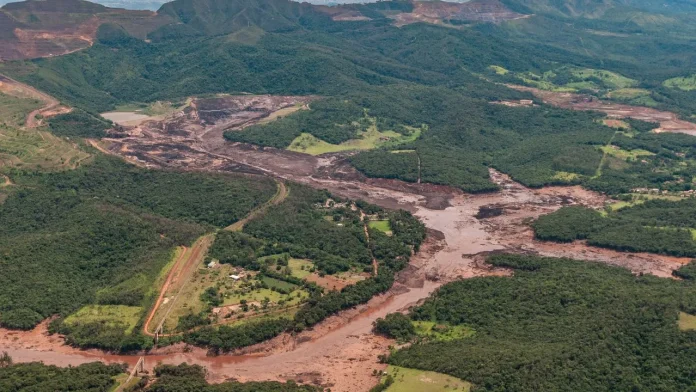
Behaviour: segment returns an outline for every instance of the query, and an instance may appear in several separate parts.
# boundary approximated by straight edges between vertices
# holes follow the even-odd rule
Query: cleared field
[[[617,89],[628,88],[635,86],[638,82],[637,81],[623,76],[617,73],[605,70],[591,69],[575,69],[570,71],[575,77],[583,79],[600,79],[606,86]]]
[[[288,261],[288,265],[291,271],[291,275],[300,279],[303,279],[310,275],[313,267],[314,269],[314,265],[311,261],[304,259],[296,259],[292,258]]]
[[[260,120],[257,124],[262,125],[271,122],[289,115],[300,110],[307,109],[309,107],[301,103],[296,105],[292,106],[281,109],[271,113],[270,115]]]
[[[423,337],[427,337],[436,341],[448,341],[466,338],[473,336],[476,332],[472,329],[461,325],[453,326],[434,323],[436,322],[422,321],[413,322],[417,334]]]
[[[671,88],[683,90],[688,91],[696,90],[696,74],[684,77],[679,77],[666,80],[663,83],[664,86]]]
[[[74,169],[91,155],[83,151],[75,144],[55,136],[48,132],[39,131],[35,129],[0,128],[0,168],[19,167],[27,169],[39,169],[53,171]]]
[[[388,392],[435,392],[458,391],[468,392],[471,388],[471,384],[467,382],[451,376],[440,373],[425,371],[394,366],[389,366],[386,372],[388,376],[392,377],[394,381],[386,390]]]
[[[566,181],[569,182],[577,179],[581,177],[576,173],[574,173],[559,171],[561,172],[556,172],[555,176],[554,174],[554,179],[562,181]]]
[[[599,147],[605,154],[619,158],[625,160],[633,160],[637,159],[642,156],[651,156],[656,155],[649,151],[639,149],[627,151],[619,148],[615,146],[603,146]]]
[[[222,302],[218,306],[223,308],[242,304],[243,302],[260,307],[267,298],[269,310],[273,310],[282,306],[294,306],[307,299],[310,293],[292,284],[274,278],[264,277],[259,281],[255,279],[256,272],[244,271],[247,278],[235,280],[229,276],[241,273],[235,267],[225,264],[217,265],[213,268],[206,268],[199,264],[197,268],[191,275],[187,283],[179,289],[173,289],[167,293],[155,319],[158,323],[165,314],[164,331],[169,333],[175,330],[180,317],[193,313],[197,314],[207,309],[209,305],[200,297],[208,288],[215,288]],[[281,290],[289,290],[290,294],[283,294],[272,289],[274,287]],[[268,288],[262,287],[262,281]]]
[[[3,124],[10,126],[23,126],[27,115],[34,110],[41,108],[44,104],[42,102],[36,99],[28,98],[20,98],[4,94],[0,92],[0,125]]]
[[[265,276],[260,279],[265,284],[270,288],[274,288],[282,290],[295,290],[298,286],[294,284],[270,277]]]
[[[510,71],[500,66],[492,65],[488,67],[488,68],[494,72],[499,75],[505,75],[509,73]]]
[[[124,373],[112,378],[115,380],[115,385],[111,388],[109,392],[114,392],[126,390],[134,386],[139,382],[141,378],[136,376],[131,379],[126,385],[129,375]]]
[[[66,325],[73,325],[83,323],[100,323],[112,326],[123,326],[125,334],[130,334],[133,330],[138,322],[143,312],[143,308],[139,307],[118,305],[89,305],[82,308],[65,319]]]
[[[608,98],[617,99],[633,99],[641,97],[650,95],[650,91],[644,89],[636,88],[622,88],[609,92],[607,95]]]
[[[372,221],[368,222],[368,226],[373,229],[375,229],[381,231],[385,233],[390,233],[392,230],[389,220],[375,220],[377,221]]]
[[[308,133],[303,133],[292,141],[287,150],[313,155],[355,150],[368,150],[386,146],[392,146],[412,142],[420,137],[422,130],[415,128],[411,128],[412,134],[405,136],[393,131],[379,131],[373,123],[366,131],[361,133],[359,139],[353,139],[337,145],[323,141]]]
[[[683,331],[688,330],[696,330],[696,317],[695,315],[691,315],[684,312],[680,312],[679,315],[678,323],[679,329]]]

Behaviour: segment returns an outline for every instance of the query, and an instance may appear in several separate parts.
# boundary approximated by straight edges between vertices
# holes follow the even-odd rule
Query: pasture
[[[372,118],[372,124],[365,131],[358,134],[358,138],[354,139],[338,144],[332,144],[324,141],[308,133],[303,133],[292,141],[287,149],[291,151],[299,152],[311,155],[318,155],[345,151],[364,150],[369,150],[381,147],[394,146],[412,142],[420,137],[422,130],[418,128],[408,128],[411,132],[408,136],[389,130],[379,131]]]
[[[63,322],[67,325],[74,325],[84,323],[96,323],[105,324],[108,326],[124,326],[124,334],[130,334],[138,323],[143,311],[142,307],[118,305],[87,305],[80,309],[76,312],[67,317]]]
[[[471,388],[471,384],[455,377],[440,373],[407,368],[396,366],[389,366],[386,373],[393,378],[393,383],[384,391],[389,392],[442,392],[457,391],[468,392]]]
[[[454,326],[443,324],[439,324],[429,321],[416,321],[413,322],[417,335],[421,337],[425,337],[435,341],[449,341],[471,337],[475,334],[474,330],[463,325],[458,325]]]
[[[386,233],[391,233],[392,231],[389,220],[374,220],[376,221],[372,221],[368,222],[368,227]]]

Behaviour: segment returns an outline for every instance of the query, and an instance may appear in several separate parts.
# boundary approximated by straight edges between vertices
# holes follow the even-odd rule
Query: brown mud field
[[[630,118],[651,122],[659,123],[660,127],[653,131],[657,133],[665,132],[682,133],[696,136],[696,123],[682,120],[674,113],[651,108],[602,101],[594,97],[587,95],[563,92],[555,92],[542,90],[530,87],[514,85],[506,85],[509,87],[521,91],[527,91],[542,99],[544,103],[567,109],[603,112],[613,119]]]
[[[405,271],[399,274],[396,285],[387,293],[374,298],[369,303],[327,319],[313,329],[293,336],[286,334],[231,355],[208,357],[205,350],[179,345],[156,350],[144,360],[150,370],[159,362],[170,363],[190,362],[208,366],[210,380],[216,382],[232,378],[242,381],[261,380],[294,380],[330,387],[332,391],[367,391],[378,382],[372,371],[384,369],[384,365],[378,363],[378,355],[388,353],[388,346],[394,342],[370,333],[373,321],[391,312],[403,311],[423,300],[444,283],[458,279],[482,276],[506,276],[510,271],[495,269],[485,263],[485,255],[501,251],[569,257],[623,266],[636,273],[649,273],[665,277],[689,260],[656,255],[623,253],[588,246],[582,243],[565,244],[543,243],[533,240],[529,221],[566,205],[579,205],[600,208],[610,201],[605,196],[576,187],[552,187],[535,190],[524,187],[503,174],[491,170],[491,179],[501,187],[500,193],[471,195],[446,187],[389,180],[367,179],[345,162],[344,155],[339,154],[314,157],[270,148],[260,148],[225,142],[222,136],[224,130],[241,128],[290,106],[309,103],[302,97],[243,96],[226,98],[209,104],[196,99],[191,107],[162,121],[143,122],[140,126],[116,130],[105,142],[109,145],[103,150],[147,167],[208,171],[237,171],[255,173],[326,189],[341,197],[362,199],[387,208],[401,208],[409,210],[422,220],[429,229],[426,241]],[[43,324],[32,332],[0,331],[0,351],[5,350],[17,361],[42,360],[48,364],[67,365],[100,360],[108,362],[120,361],[134,364],[138,357],[109,355],[96,351],[82,351],[63,346],[60,337],[47,335]],[[214,116],[201,112],[203,107],[229,105],[215,108]]]

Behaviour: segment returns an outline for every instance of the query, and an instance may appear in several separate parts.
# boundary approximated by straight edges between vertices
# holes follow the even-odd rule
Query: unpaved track
[[[203,137],[158,134],[154,126],[143,132],[136,130],[124,138],[112,139],[111,152],[130,159],[134,157],[152,167],[171,167],[191,170],[234,171],[241,167],[254,169],[283,181],[294,181],[330,191],[343,198],[362,199],[387,208],[402,208],[411,211],[425,223],[429,230],[428,238],[390,292],[372,299],[368,304],[343,312],[322,322],[311,331],[305,331],[295,336],[284,334],[270,341],[242,350],[245,355],[227,355],[211,358],[201,348],[185,352],[183,345],[165,348],[146,358],[146,366],[151,369],[157,361],[176,364],[184,361],[208,366],[211,381],[220,381],[232,377],[242,381],[291,379],[323,385],[335,392],[367,391],[379,381],[370,374],[376,369],[385,369],[377,360],[377,355],[386,353],[393,342],[371,334],[371,323],[390,312],[402,311],[426,297],[442,284],[457,279],[496,275],[508,275],[508,271],[492,268],[483,261],[489,252],[502,251],[572,257],[623,266],[637,273],[651,273],[665,277],[689,260],[655,255],[623,253],[590,247],[583,243],[565,244],[541,243],[533,240],[527,221],[567,205],[582,205],[595,208],[603,208],[608,198],[578,187],[555,187],[533,190],[524,187],[499,172],[491,171],[491,179],[501,186],[502,192],[480,195],[467,195],[453,189],[425,184],[407,184],[399,181],[366,179],[345,163],[341,155],[311,157],[279,150],[257,148],[225,142],[222,138],[223,126],[207,133],[194,123],[190,132]],[[135,362],[138,356],[112,356],[92,351],[86,352],[59,345],[60,340],[44,335],[45,327],[29,332],[0,332],[0,350],[7,350],[18,362],[40,359],[53,364],[76,364],[94,360]],[[503,215],[480,221],[474,217],[483,206],[496,206],[503,209]],[[160,154],[173,149],[182,153],[177,157],[160,158]]]
[[[158,298],[155,303],[152,307],[147,319],[143,327],[143,333],[149,336],[154,336],[154,333],[151,333],[149,327],[152,320],[157,310],[161,304],[170,285],[174,277],[179,269],[181,264],[186,262],[184,261],[188,250],[188,247],[182,246],[180,250],[181,253],[172,267],[160,291]]]
[[[285,184],[281,181],[276,181],[277,187],[277,191],[275,195],[267,202],[253,211],[242,219],[226,227],[225,230],[230,231],[241,231],[247,223],[263,214],[270,207],[282,203],[287,197],[289,193],[287,188]]]
[[[44,102],[44,106],[29,113],[26,119],[25,126],[28,128],[34,128],[41,125],[41,121],[36,118],[40,114],[48,117],[59,114],[71,111],[66,107],[59,107],[60,103],[57,99],[30,86],[6,76],[0,74],[0,92],[17,97],[32,98]]]
[[[190,252],[185,248],[176,264],[172,268],[165,284],[160,292],[158,299],[153,307],[143,328],[143,332],[147,335],[154,336],[156,332],[151,330],[150,324],[160,307],[167,292],[171,287],[173,283],[179,284],[177,293],[174,297],[168,304],[167,310],[161,319],[161,323],[165,321],[169,313],[173,308],[180,294],[192,275],[200,264],[205,256],[209,247],[212,243],[213,238],[213,234],[208,234],[197,240],[193,245]],[[170,336],[164,334],[160,336]]]

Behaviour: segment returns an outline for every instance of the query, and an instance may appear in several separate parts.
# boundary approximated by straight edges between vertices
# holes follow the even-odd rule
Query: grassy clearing
[[[683,90],[688,91],[696,90],[696,74],[684,77],[679,77],[666,80],[662,83],[665,87]]]
[[[374,123],[367,130],[359,134],[359,138],[347,141],[338,145],[325,142],[308,133],[303,133],[292,141],[287,150],[313,155],[355,150],[368,150],[380,147],[391,146],[407,143],[414,141],[420,137],[422,130],[417,128],[411,128],[411,134],[406,136],[390,130],[379,131]]]
[[[297,278],[301,279],[305,278],[312,273],[310,271],[314,268],[314,264],[310,260],[302,259],[296,259],[292,258],[288,261],[288,265],[291,271],[291,275]]]
[[[471,384],[467,382],[451,376],[439,373],[406,368],[390,365],[386,371],[387,375],[393,377],[394,383],[385,390],[388,392],[435,392],[458,391],[468,392],[471,388]]]
[[[39,100],[28,98],[20,98],[0,93],[0,124],[4,124],[8,126],[14,126],[18,127],[24,125],[27,116],[30,112],[44,106]]]
[[[110,392],[122,391],[134,386],[139,382],[141,378],[136,376],[131,379],[131,381],[126,384],[127,379],[128,381],[129,374],[124,373],[117,376],[113,377],[115,384],[109,391]]]
[[[614,90],[608,93],[606,97],[613,99],[621,99],[628,100],[635,99],[641,97],[650,96],[650,91],[644,89],[636,88],[619,88],[621,89]]]
[[[294,284],[277,279],[270,277],[265,276],[261,278],[262,282],[266,284],[270,288],[274,288],[282,290],[295,290],[298,286]]]
[[[570,71],[575,77],[583,79],[600,79],[607,87],[618,89],[623,89],[633,87],[638,83],[637,81],[623,76],[617,73],[605,70],[591,69],[575,69]]]
[[[233,266],[222,264],[212,268],[198,268],[192,275],[190,279],[176,299],[176,303],[167,316],[164,325],[165,331],[174,331],[178,323],[179,318],[191,313],[197,314],[207,309],[209,305],[201,299],[201,294],[210,287],[216,288],[222,300],[221,306],[227,306],[238,305],[245,301],[249,304],[260,304],[267,298],[270,302],[269,311],[279,310],[277,303],[282,302],[284,306],[294,306],[304,301],[309,297],[309,293],[292,284],[272,278],[263,277],[263,282],[270,288],[261,288],[260,283],[254,278],[255,272],[246,271],[245,274],[249,277],[236,281],[228,276],[239,273]],[[168,307],[168,301],[173,299],[175,291],[167,292],[166,302],[161,306],[155,321],[159,321]],[[270,287],[292,290],[288,295],[274,291]]]
[[[112,326],[124,325],[125,329],[125,333],[129,334],[133,331],[141,316],[143,311],[143,307],[138,307],[118,305],[87,305],[66,318],[64,322],[69,325],[73,325],[83,323],[102,323]]]
[[[368,226],[373,229],[375,229],[381,231],[385,233],[390,233],[392,230],[389,220],[375,220],[377,221],[372,221],[368,222]]]
[[[510,71],[500,66],[494,65],[492,65],[488,67],[488,68],[496,73],[496,74],[501,75],[507,75]]]
[[[463,325],[454,326],[446,325],[428,321],[415,321],[413,323],[418,336],[427,337],[436,341],[449,341],[467,338],[474,335],[475,331]]]
[[[573,173],[560,171],[561,172],[556,172],[556,173],[553,178],[554,179],[556,180],[570,182],[578,179],[581,177],[577,173]]]
[[[303,109],[309,108],[303,104],[297,104],[297,105],[281,109],[271,113],[270,115],[260,120],[257,124],[262,125],[276,120],[287,116],[293,113]]]
[[[684,312],[679,313],[678,325],[679,329],[683,331],[690,330],[696,330],[696,315],[691,315]]]
[[[651,156],[655,155],[654,153],[644,150],[639,149],[627,151],[614,146],[607,145],[599,147],[605,154],[625,160],[633,160],[637,159],[642,156]]]
[[[91,156],[83,151],[76,145],[64,139],[55,136],[50,133],[32,129],[4,128],[0,126],[0,169],[14,167],[28,169],[39,169],[47,171],[56,171],[74,169]]]

